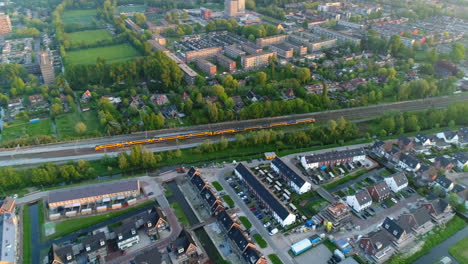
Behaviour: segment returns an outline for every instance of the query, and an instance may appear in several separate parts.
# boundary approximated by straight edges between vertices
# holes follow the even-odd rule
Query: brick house
[[[367,187],[367,189],[370,195],[373,199],[374,201],[381,202],[389,198],[391,193],[390,188],[385,181],[383,181],[371,186]]]
[[[87,259],[87,261],[92,263],[97,260],[102,260],[107,256],[107,252],[106,237],[103,231],[96,234],[86,237],[83,241],[83,246]]]
[[[437,223],[438,224],[442,224],[447,222],[451,219],[453,218],[454,214],[451,207],[448,203],[448,202],[443,199],[438,199],[434,200],[427,203],[423,203],[422,206],[428,209],[433,221]]]

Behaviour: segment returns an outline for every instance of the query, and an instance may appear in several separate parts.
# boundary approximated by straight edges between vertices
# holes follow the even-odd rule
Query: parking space
[[[327,264],[327,261],[332,257],[332,253],[325,245],[321,244],[299,255],[294,258],[297,263],[306,263],[323,264]]]

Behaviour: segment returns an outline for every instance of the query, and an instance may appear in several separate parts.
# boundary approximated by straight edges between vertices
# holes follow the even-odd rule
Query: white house
[[[455,184],[449,179],[444,176],[439,176],[441,177],[437,177],[434,182],[433,185],[437,185],[441,187],[441,188],[447,192],[451,191],[454,188]]]
[[[369,193],[366,189],[365,189],[358,192],[354,195],[346,197],[346,203],[356,211],[359,212],[364,209],[368,208],[372,203],[372,199]]]
[[[459,138],[458,134],[455,132],[449,130],[447,131],[441,132],[436,134],[437,138],[442,139],[447,143],[452,144],[458,144]]]
[[[400,157],[398,164],[398,166],[399,166],[405,170],[415,172],[420,169],[421,165],[420,161],[416,158],[412,156],[405,154],[401,154]]]
[[[423,134],[419,133],[415,136],[414,140],[416,143],[422,145],[423,147],[427,147],[431,146],[435,144],[435,142],[431,140],[431,138]]]
[[[458,152],[453,155],[454,161],[456,161],[456,166],[460,169],[462,170],[465,166],[468,166],[468,152]]]
[[[311,190],[312,186],[310,182],[303,178],[290,167],[279,158],[275,157],[270,164],[271,168],[288,183],[288,184],[296,193],[301,194],[305,193]]]
[[[139,243],[140,239],[139,235],[137,233],[134,223],[131,223],[117,227],[114,231],[116,236],[117,244],[118,248],[122,250],[131,247],[136,244]]]
[[[394,193],[397,193],[408,186],[408,181],[404,173],[402,172],[391,175],[390,177],[387,177],[384,179],[387,184]]]

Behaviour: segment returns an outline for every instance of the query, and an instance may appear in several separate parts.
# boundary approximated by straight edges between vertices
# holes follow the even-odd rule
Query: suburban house
[[[346,203],[352,208],[356,211],[359,212],[364,209],[368,208],[372,203],[372,199],[369,193],[366,189],[359,191],[353,195],[351,196],[347,196],[346,199]]]
[[[218,198],[213,192],[210,188],[204,188],[200,193],[200,195],[207,205],[210,210],[211,213],[214,214],[218,213],[219,211],[224,210],[224,207],[222,205],[222,203]]]
[[[434,145],[435,142],[429,137],[423,134],[419,133],[415,136],[414,140],[415,142],[416,143],[424,147],[429,147],[433,145]]]
[[[400,216],[397,222],[399,225],[405,229],[406,233],[414,232],[415,235],[421,235],[426,233],[434,227],[434,223],[432,221],[431,216],[426,207],[421,207],[409,213],[403,214]]]
[[[268,188],[264,186],[262,182],[252,174],[250,170],[242,163],[239,163],[235,169],[235,175],[244,182],[251,191],[258,199],[260,203],[264,205],[266,209],[270,211],[274,219],[280,223],[282,227],[293,224],[296,220],[296,215],[287,208],[272,194]]]
[[[344,201],[340,200],[336,202],[327,207],[325,211],[323,212],[322,216],[333,224],[333,229],[337,229],[346,224],[351,220],[351,211],[349,207]]]
[[[205,181],[200,175],[199,173],[194,173],[192,177],[191,176],[191,181],[192,183],[195,187],[199,193],[203,190],[207,188],[209,188],[209,186]],[[189,173],[190,175],[190,170]]]
[[[68,245],[63,247],[59,247],[58,245],[54,244],[53,243],[48,253],[49,264],[76,264],[77,262],[72,247],[72,245]]]
[[[248,247],[255,247],[250,241],[250,240],[240,228],[239,226],[234,226],[228,233],[228,237],[233,241],[236,246],[236,247],[241,254],[243,254]]]
[[[0,208],[0,215],[6,213],[8,213],[13,214],[15,210],[15,199],[14,199],[10,197],[6,197],[1,203]]]
[[[188,231],[184,229],[179,235],[172,245],[173,251],[179,263],[183,263],[198,259],[198,257],[202,255],[202,251],[197,245],[193,237]]]
[[[82,94],[81,101],[81,102],[85,103],[89,102],[90,98],[91,100],[92,95],[90,91],[88,90],[87,90]]]
[[[404,152],[408,152],[412,149],[414,144],[413,140],[403,135],[398,139],[398,145],[401,151],[402,150]]]
[[[408,186],[408,180],[404,172],[399,172],[394,174],[389,177],[384,178],[385,181],[390,188],[394,193],[398,193],[399,192]]]
[[[275,157],[272,161],[270,165],[272,169],[288,183],[288,184],[296,193],[301,194],[305,193],[311,190],[312,184],[302,177],[278,157]]]
[[[236,225],[237,225],[232,218],[226,211],[227,210],[223,210],[219,212],[216,217],[218,222],[219,222],[226,232],[230,231],[233,226]]]
[[[104,260],[104,259],[107,255],[107,250],[106,237],[104,232],[100,232],[93,235],[87,237],[82,241],[83,246],[87,259],[88,262],[93,263],[98,260]]]
[[[362,237],[359,242],[359,245],[367,255],[368,255],[377,263],[382,263],[389,259],[395,250],[392,246],[392,242],[389,233],[383,229],[376,232],[372,232],[367,235]]]
[[[153,94],[150,98],[151,101],[155,104],[159,106],[161,106],[170,102],[168,98],[165,94]]]
[[[365,161],[366,155],[363,149],[353,149],[351,150],[335,151],[318,154],[312,155],[308,155],[301,157],[301,162],[302,166],[306,169],[318,168],[322,166],[331,166],[338,165],[349,162]]]
[[[451,207],[448,203],[448,202],[444,200],[439,198],[434,200],[427,203],[423,203],[422,206],[428,209],[433,221],[434,221],[438,224],[445,223],[451,219],[453,218],[454,214]]]
[[[398,163],[401,155],[402,153],[399,148],[398,148],[394,146],[390,146],[386,151],[384,154],[384,157],[388,160],[395,163]]]
[[[242,255],[247,264],[266,264],[268,263],[265,257],[261,255],[261,253],[254,248],[252,247],[248,247],[244,252]]]
[[[438,186],[439,186],[446,192],[447,192],[451,191],[454,187],[455,184],[449,179],[444,176],[438,176],[433,183],[433,185]]]
[[[407,233],[404,228],[401,227],[397,222],[392,219],[388,217],[387,216],[382,225],[382,228],[388,232],[390,236],[393,243],[397,249],[400,249],[405,246],[410,242],[412,241],[414,237],[410,234]]]
[[[252,102],[257,102],[258,100],[258,99],[254,92],[250,90],[251,91],[248,91],[246,95],[247,99],[251,101]]]
[[[449,130],[442,132],[436,134],[436,137],[440,139],[444,140],[444,142],[451,144],[457,144],[459,139],[458,134],[459,133]]]
[[[155,206],[150,209],[136,216],[135,222],[137,227],[143,226],[145,231],[148,236],[152,236],[157,235],[163,230],[167,229],[169,226],[165,216],[161,209]]]
[[[420,181],[422,185],[427,184],[427,182],[431,182],[435,180],[437,178],[438,172],[437,168],[433,167],[435,166],[430,166],[422,162],[421,167],[415,174],[416,178],[417,176],[418,181]]]
[[[450,170],[454,167],[454,165],[451,159],[448,158],[443,156],[437,156],[436,158],[435,156],[434,164],[436,168],[441,169],[445,171]]]
[[[405,154],[401,154],[400,157],[398,164],[399,166],[405,170],[414,172],[420,169],[421,165],[419,160],[416,158],[410,155]]]
[[[458,142],[461,147],[465,147],[468,146],[468,127],[461,127],[458,131],[459,140],[458,141],[460,142]]]
[[[118,248],[122,250],[129,248],[138,243],[139,243],[140,239],[140,238],[135,227],[135,223],[131,222],[124,224],[115,228],[114,229],[115,237],[117,244]]]
[[[375,185],[367,187],[367,189],[370,195],[373,199],[374,201],[381,202],[389,198],[391,193],[389,187],[385,181],[381,181],[383,182],[376,183]]]
[[[465,166],[468,166],[468,152],[457,152],[453,154],[453,159],[456,164],[455,165],[462,171]]]

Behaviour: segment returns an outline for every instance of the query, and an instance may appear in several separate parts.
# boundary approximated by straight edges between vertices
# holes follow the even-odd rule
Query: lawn
[[[87,45],[91,45],[98,42],[108,40],[112,40],[112,35],[106,30],[86,30],[84,31],[80,31],[67,34],[72,46],[77,46],[81,44],[81,43],[85,43]]]
[[[64,24],[72,23],[85,24],[90,24],[92,23],[92,19],[96,16],[97,12],[97,10],[93,9],[87,9],[85,10],[68,10],[64,12],[62,16],[62,20]]]
[[[29,205],[24,205],[23,208],[23,263],[31,263],[31,229],[29,213]]]
[[[173,204],[172,202],[170,206],[174,209],[174,213],[178,219],[179,222],[184,226],[189,226],[189,222],[186,216],[178,203],[174,202]]]
[[[154,201],[148,201],[136,206],[113,212],[87,217],[78,218],[67,220],[62,221],[57,223],[55,227],[57,231],[46,239],[51,240],[79,230],[91,226],[98,224],[104,221],[127,213],[149,205],[154,203]]]
[[[468,249],[467,251],[468,245],[468,237],[465,237],[465,238],[461,240],[455,244],[449,249],[449,253],[460,263],[468,263]]]
[[[102,135],[101,133],[102,129],[100,125],[96,111],[89,111],[81,113],[74,113],[64,114],[56,117],[56,121],[57,131],[61,139],[80,138],[98,136]],[[86,126],[86,130],[81,136],[75,132],[75,125],[79,122],[83,122]]]
[[[260,234],[254,234],[253,237],[258,245],[259,245],[260,248],[266,248],[268,245],[266,241],[264,239]]]
[[[120,44],[118,45],[113,45],[107,46],[80,50],[67,52],[66,59],[68,63],[73,64],[95,64],[98,57],[103,57],[106,61],[108,63],[131,60],[142,55],[135,48],[129,44]]]
[[[230,196],[229,195],[225,195],[221,198],[223,198],[228,205],[228,206],[232,208],[233,206],[234,208],[234,202]]]
[[[222,191],[223,189],[223,188],[219,182],[218,181],[214,181],[212,184],[217,191]]]
[[[270,260],[272,264],[283,264],[283,263],[280,259],[276,254],[269,254],[268,257]]]
[[[250,229],[252,226],[251,222],[250,222],[246,216],[240,216],[239,219],[242,224],[243,224],[246,229]]]
[[[52,129],[52,123],[50,119],[42,119],[35,123],[21,123],[19,124],[16,122],[12,124],[10,123],[5,123],[2,133],[2,141],[6,141],[18,138],[24,138],[31,137],[39,135],[49,135],[49,136],[53,134]]]
[[[137,12],[144,13],[146,10],[146,6],[144,5],[127,5],[123,6],[117,6],[118,11],[119,13],[128,12]]]

